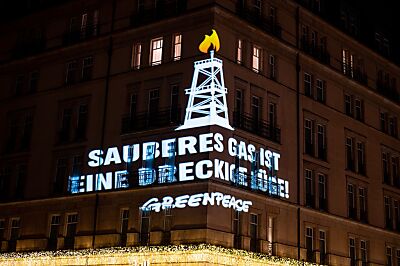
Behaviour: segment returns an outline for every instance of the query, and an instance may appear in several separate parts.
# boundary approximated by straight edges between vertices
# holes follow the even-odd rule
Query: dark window
[[[171,86],[171,97],[170,104],[171,108],[170,115],[170,121],[179,121],[180,117],[178,117],[179,101],[179,85],[177,84],[175,84]]]
[[[353,238],[349,238],[349,249],[350,265],[352,266],[356,266],[356,261],[357,257],[356,259],[356,254],[355,239]]]
[[[357,219],[356,198],[355,192],[356,194],[355,187],[354,188],[353,184],[348,184],[348,205],[348,212],[349,218],[353,219]]]
[[[313,96],[313,91],[312,80],[312,76],[310,74],[306,73],[304,75],[304,92],[306,96],[311,97]]]
[[[153,89],[155,90],[151,90],[150,89],[149,94],[148,111],[149,117],[152,118],[158,113],[159,107],[159,89]]]
[[[16,96],[18,96],[22,94],[23,94],[24,89],[25,77],[23,75],[19,75],[16,77],[15,84],[15,89],[14,91]]]
[[[237,248],[241,248],[241,227],[240,216],[240,212],[238,211],[234,211],[233,221],[233,225],[234,243],[234,247]]]
[[[150,212],[146,210],[141,210],[141,218],[140,237],[140,241],[141,245],[146,246],[144,245],[149,245],[150,235]]]
[[[270,78],[272,79],[276,79],[276,60],[274,55],[270,55],[269,58],[269,70]]]
[[[30,73],[29,86],[29,91],[32,93],[36,91],[38,87],[39,77],[39,72],[35,71],[35,72]]]
[[[64,248],[67,249],[74,249],[75,243],[75,238],[77,227],[78,219],[78,215],[76,214],[71,214],[67,216],[67,220],[66,235],[64,241]]]
[[[20,146],[21,150],[25,150],[24,151],[29,149],[31,140],[33,123],[33,115],[29,113],[27,114],[26,115],[24,121],[23,129],[21,142]]]
[[[345,95],[345,114],[349,116],[353,116],[353,110],[352,101],[352,97],[350,95],[346,94]]]
[[[391,171],[394,185],[398,188],[400,188],[400,184],[399,167],[399,157],[393,157],[391,158],[392,162],[392,166]]]
[[[269,118],[269,124],[271,128],[275,128],[277,125],[276,119],[277,121],[276,104],[274,103],[269,103],[269,110],[268,114]]]
[[[390,117],[389,120],[389,134],[392,136],[397,138],[398,135],[397,130],[397,118],[395,117]]]
[[[81,105],[80,104],[78,111],[78,119],[77,123],[76,136],[75,136],[77,140],[81,140],[86,138],[86,131],[88,119],[88,106],[85,104]]]
[[[314,188],[314,174],[312,170],[308,169],[306,169],[305,172],[305,178],[306,196],[306,206],[314,208],[315,207]]]
[[[346,169],[349,170],[353,171],[355,170],[354,157],[353,140],[352,138],[348,137],[346,139]]]
[[[396,252],[396,257],[397,265],[400,265],[400,249],[397,249]]]
[[[359,190],[359,198],[360,216],[360,220],[365,223],[368,222],[367,204],[367,190],[364,188],[360,187]]]
[[[61,223],[60,215],[54,215],[51,217],[50,226],[50,230],[48,242],[48,249],[52,250],[56,250],[57,248],[58,237],[60,232],[60,221]]]
[[[368,260],[368,254],[367,249],[368,249],[367,245],[367,241],[363,240],[361,240],[360,243],[360,252],[361,266],[367,266]]]
[[[326,150],[325,137],[325,126],[318,124],[317,127],[317,142],[318,154],[318,158],[322,160],[326,160],[326,156],[327,154]]]
[[[393,202],[394,208],[394,221],[395,227],[397,231],[400,231],[400,217],[399,204],[398,200],[394,200]]]
[[[164,223],[162,243],[165,245],[169,245],[171,242],[171,236],[172,218],[172,211],[171,213],[172,208],[170,207],[164,209]]]
[[[319,209],[322,210],[327,210],[327,206],[326,187],[326,177],[325,175],[320,173],[319,175],[318,173],[318,184],[319,202]]]
[[[382,164],[383,176],[383,180],[385,184],[391,185],[391,180],[389,172],[389,159],[390,157],[389,153],[385,152],[383,152],[382,155]]]
[[[129,210],[127,209],[123,209],[121,213],[121,224],[120,241],[120,246],[126,246],[127,242],[128,223],[129,221]]]
[[[53,191],[58,194],[64,192],[65,185],[67,177],[67,159],[65,158],[61,158],[57,160],[56,170],[56,174],[55,179]]]
[[[65,83],[68,84],[72,84],[76,82],[77,80],[77,70],[78,72],[77,62],[75,61],[71,61],[67,63],[66,72],[66,76]]]
[[[383,112],[380,112],[380,128],[382,132],[387,132],[387,113]]]
[[[4,240],[5,226],[5,220],[3,219],[1,220],[0,221],[0,251],[2,248],[2,241]],[[0,191],[1,193],[1,189]]]
[[[83,58],[82,73],[82,80],[85,81],[92,79],[93,65],[93,57],[85,57],[87,58]]]
[[[26,179],[27,171],[26,167],[27,168],[26,164],[21,164],[17,167],[16,186],[15,197],[19,199],[23,198],[24,194]]]
[[[254,252],[257,252],[258,231],[258,218],[259,218],[257,214],[252,214],[254,213],[250,214],[250,250]]]
[[[73,157],[72,171],[72,175],[74,176],[78,176],[82,173],[83,161],[82,163],[83,157],[81,155],[77,155]]]
[[[306,230],[306,249],[307,261],[312,262],[316,261],[315,260],[314,255],[313,237],[313,233],[314,229],[310,227],[307,227]]]
[[[365,144],[361,142],[357,142],[357,159],[358,165],[357,170],[359,174],[364,175],[366,174],[365,154]]]
[[[393,265],[393,261],[392,248],[387,246],[386,249],[386,266],[391,266]]]
[[[72,110],[71,108],[67,108],[63,110],[62,115],[61,128],[59,138],[59,142],[63,143],[64,142],[68,142],[70,139],[71,128],[72,118]]]
[[[320,230],[319,233],[319,242],[320,260],[319,264],[326,264],[326,235],[325,231]]]
[[[10,239],[8,245],[8,251],[11,252],[15,252],[16,250],[17,241],[20,237],[20,219],[18,218],[13,218],[12,217],[11,222]]]
[[[358,121],[362,121],[364,120],[363,103],[360,99],[356,99],[355,102],[355,119],[360,120]]]
[[[385,217],[385,226],[387,229],[391,229],[393,228],[392,219],[392,215],[391,210],[392,206],[391,202],[391,198],[390,198],[386,196],[384,198]]]
[[[317,101],[322,102],[320,103],[325,103],[326,91],[325,86],[325,82],[321,80],[317,79],[316,84],[316,91],[317,95],[316,96]]]
[[[310,120],[306,119],[305,122],[305,153],[309,155],[314,156],[314,151],[313,138],[313,122]]]
[[[253,123],[252,124],[253,130],[256,131],[259,129],[260,123],[260,114],[261,110],[260,105],[260,98],[255,96],[252,96],[252,102],[251,106]]]

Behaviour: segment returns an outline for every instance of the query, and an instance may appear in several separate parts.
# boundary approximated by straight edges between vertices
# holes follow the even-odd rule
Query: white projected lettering
[[[215,206],[221,206],[225,208],[230,208],[242,212],[248,212],[251,205],[252,207],[252,201],[237,199],[233,196],[228,194],[224,194],[220,192],[205,192],[207,193],[202,193],[190,195],[184,195],[178,196],[174,198],[170,196],[164,196],[161,201],[157,198],[152,198],[147,201],[143,205],[140,209],[144,211],[152,211],[159,212],[168,208],[176,208],[183,209],[181,208],[191,207],[193,208],[201,206],[208,206],[206,205]]]

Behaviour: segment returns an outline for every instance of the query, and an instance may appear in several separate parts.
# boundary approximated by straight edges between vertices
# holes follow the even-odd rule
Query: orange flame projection
[[[208,53],[208,49],[209,49],[212,44],[213,46],[212,50],[213,49],[216,49],[214,50],[219,51],[220,47],[220,43],[219,38],[217,33],[213,28],[212,30],[212,34],[209,36],[207,35],[206,34],[204,39],[199,46],[199,50],[204,53]]]

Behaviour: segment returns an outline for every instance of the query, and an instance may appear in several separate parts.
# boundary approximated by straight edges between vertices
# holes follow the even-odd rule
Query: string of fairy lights
[[[15,265],[19,264],[30,265],[116,265],[167,265],[171,263],[198,263],[205,262],[220,265],[283,265],[318,265],[313,263],[305,262],[289,258],[275,256],[230,248],[226,248],[208,244],[201,244],[197,245],[186,245],[152,246],[122,247],[115,247],[96,249],[68,250],[2,253],[0,256],[0,265]]]

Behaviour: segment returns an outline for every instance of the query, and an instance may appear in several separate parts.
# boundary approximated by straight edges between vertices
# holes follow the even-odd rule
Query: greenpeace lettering
[[[159,212],[168,208],[176,208],[183,209],[181,208],[191,207],[193,208],[201,206],[208,206],[206,205],[215,206],[220,206],[242,212],[248,212],[251,205],[252,207],[252,201],[237,199],[233,196],[228,194],[224,194],[220,192],[207,192],[203,193],[189,195],[184,195],[178,196],[174,198],[170,196],[165,196],[161,201],[157,198],[151,198],[139,208],[143,211],[152,211]]]

